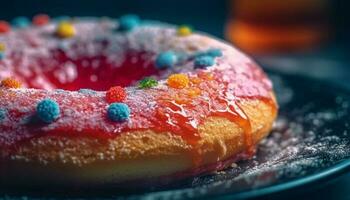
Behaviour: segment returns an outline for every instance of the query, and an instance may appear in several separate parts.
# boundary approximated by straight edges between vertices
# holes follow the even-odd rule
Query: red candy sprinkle
[[[119,86],[114,86],[116,87],[111,87],[106,93],[106,99],[108,103],[121,102],[124,100],[125,100],[126,96],[127,96],[126,92],[124,88]]]
[[[0,33],[5,33],[10,31],[10,26],[8,22],[4,21],[0,21]]]
[[[44,14],[39,14],[33,17],[33,24],[37,25],[38,26],[42,26],[48,24],[50,20],[50,17],[48,15]]]

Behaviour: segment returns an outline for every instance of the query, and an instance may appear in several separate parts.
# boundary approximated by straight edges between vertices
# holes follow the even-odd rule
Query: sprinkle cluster
[[[124,103],[120,103],[122,102],[127,98],[127,94],[124,88],[120,86],[114,86],[109,89],[106,93],[106,101],[111,104],[108,106],[107,113],[108,118],[112,121],[117,122],[121,122],[125,121],[129,118],[130,114],[130,110],[128,105]]]
[[[195,68],[203,69],[215,65],[215,58],[223,55],[220,49],[209,49],[209,50],[197,53],[193,55],[184,55],[182,60],[182,52],[175,52],[170,50],[159,53],[155,58],[155,66],[159,69],[170,69],[181,64],[183,60],[193,62]],[[111,121],[118,122],[126,121],[130,116],[131,111],[128,105],[124,102],[127,98],[127,93],[124,87],[118,86],[111,87],[106,93],[105,101],[109,104],[107,108],[107,116]],[[60,117],[61,112],[59,104],[54,99],[45,99],[37,103],[36,110],[36,117],[45,123],[52,123]],[[177,89],[185,89],[189,96],[194,97],[200,94],[202,92],[197,88],[188,87],[191,84],[196,83],[196,79],[190,80],[189,75],[181,73],[177,73],[169,76],[166,83],[169,87]],[[54,33],[58,37],[64,39],[73,37],[77,34],[77,30],[72,22],[69,21],[69,17],[63,19],[57,20],[58,24]],[[141,25],[141,19],[136,15],[126,15],[119,17],[117,30],[124,33],[129,32]],[[138,88],[141,89],[146,89],[156,87],[159,83],[155,78],[147,77],[139,81]],[[46,25],[50,22],[50,16],[43,14],[35,15],[32,21],[33,24],[40,27]],[[30,20],[25,17],[17,17],[10,22],[16,28],[27,28],[30,24]],[[11,78],[6,78],[1,81],[1,87],[14,88],[21,88],[21,82]],[[190,36],[193,32],[192,27],[185,25],[177,27],[176,34],[177,36],[182,37]],[[8,22],[4,21],[0,21],[0,34],[9,32],[11,28]],[[77,92],[85,94],[94,94],[97,92],[95,91],[87,89],[82,89]],[[0,121],[4,119],[7,114],[6,110],[0,109]],[[4,55],[5,45],[0,43],[0,60]]]

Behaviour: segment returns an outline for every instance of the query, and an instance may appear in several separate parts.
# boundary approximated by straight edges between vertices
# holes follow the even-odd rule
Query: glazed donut
[[[135,15],[124,16],[117,20],[105,18],[80,18],[50,19],[44,15],[36,17],[32,24],[16,23],[0,34],[1,53],[0,70],[0,175],[1,183],[7,185],[62,185],[97,186],[103,184],[118,184],[138,182],[142,180],[175,180],[219,170],[229,166],[236,161],[252,157],[255,151],[255,147],[269,132],[277,113],[277,107],[271,82],[260,68],[249,58],[230,45],[202,33],[194,33],[189,26],[176,26],[153,21],[141,20]]]

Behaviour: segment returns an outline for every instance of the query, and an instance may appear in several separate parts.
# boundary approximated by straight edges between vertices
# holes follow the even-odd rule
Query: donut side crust
[[[166,176],[170,174],[185,172],[197,167],[201,167],[231,158],[247,149],[244,140],[244,130],[234,122],[222,117],[208,117],[199,128],[201,137],[196,147],[187,144],[185,140],[178,136],[171,133],[157,133],[151,130],[128,132],[122,133],[114,139],[104,140],[88,137],[67,137],[47,136],[33,139],[20,145],[14,152],[2,152],[3,157],[0,162],[0,183],[15,184],[37,184],[50,182],[60,184],[72,183],[77,184],[86,184],[90,185],[113,182],[120,182]],[[240,107],[250,119],[254,144],[258,144],[269,132],[276,117],[276,107],[261,100],[252,100],[248,99],[240,102]],[[200,166],[194,166],[194,160],[200,158]],[[271,98],[274,99],[274,93]]]

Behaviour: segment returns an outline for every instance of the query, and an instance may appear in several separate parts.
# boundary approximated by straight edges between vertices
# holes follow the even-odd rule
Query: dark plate
[[[48,192],[38,191],[20,191],[15,189],[3,191],[3,194],[12,197],[48,197],[52,198],[59,197],[95,197],[135,199],[147,198],[152,199],[173,199],[215,197],[224,199],[258,197],[283,191],[287,193],[294,189],[308,184],[313,185],[323,183],[332,178],[350,170],[350,92],[319,80],[271,72],[270,76],[274,82],[277,95],[280,106],[280,111],[278,119],[270,136],[262,142],[258,149],[258,153],[252,160],[240,162],[228,169],[210,175],[195,177],[173,185],[161,188],[151,188],[143,191],[125,190],[121,191],[116,189],[112,191],[80,191],[70,192],[57,190]]]

